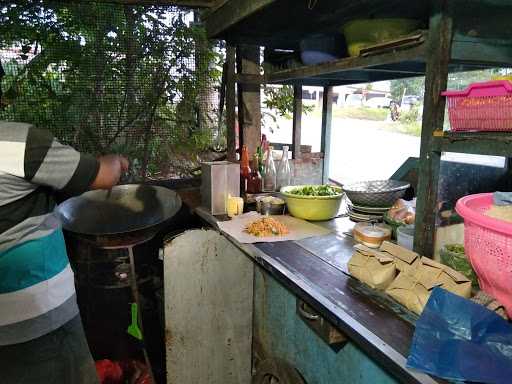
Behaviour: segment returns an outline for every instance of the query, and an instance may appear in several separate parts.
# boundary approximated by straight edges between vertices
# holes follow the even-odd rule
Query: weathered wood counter
[[[381,366],[400,382],[428,384],[445,382],[408,369],[405,365],[414,329],[413,325],[415,318],[382,294],[368,288],[346,274],[346,265],[353,251],[353,239],[344,234],[353,224],[347,219],[342,218],[321,224],[333,229],[334,233],[327,236],[307,239],[296,242],[284,242],[253,244],[241,244],[228,235],[224,234],[229,240],[296,296],[303,300],[339,329],[367,355]],[[196,212],[205,221],[216,228],[221,218],[213,216],[201,208],[197,208]]]

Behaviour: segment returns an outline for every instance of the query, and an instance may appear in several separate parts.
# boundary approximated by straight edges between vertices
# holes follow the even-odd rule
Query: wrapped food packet
[[[460,273],[442,264],[436,262],[423,256],[416,265],[415,269],[410,268],[405,272],[401,272],[391,285],[386,289],[386,293],[415,313],[420,315],[430,296],[432,289],[438,286],[450,292],[469,299],[471,292],[471,281]]]
[[[441,286],[444,289],[450,292],[469,299],[471,295],[471,281],[461,273],[443,264],[437,262],[426,257],[421,257],[421,266],[419,270],[421,273],[429,275],[432,279],[433,284]]]
[[[407,273],[401,272],[395,280],[388,287],[385,292],[401,304],[416,314],[421,314],[431,294],[432,289],[436,286],[430,276],[422,273]]]
[[[375,289],[384,290],[392,282],[396,275],[396,269],[393,258],[389,255],[367,247],[361,244],[354,245],[356,251],[348,262],[348,269],[350,274],[362,282]]]
[[[380,247],[380,251],[385,252],[391,255],[395,260],[396,267],[398,271],[406,273],[410,271],[415,270],[420,263],[421,258],[419,254],[393,243],[388,241],[384,241]]]

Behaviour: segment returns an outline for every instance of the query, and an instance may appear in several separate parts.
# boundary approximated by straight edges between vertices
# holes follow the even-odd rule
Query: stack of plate
[[[372,207],[350,204],[348,204],[348,215],[352,221],[359,222],[382,221],[384,214],[392,207]]]

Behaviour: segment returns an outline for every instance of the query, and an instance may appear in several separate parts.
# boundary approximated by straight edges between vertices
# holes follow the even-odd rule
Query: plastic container
[[[370,46],[396,39],[405,36],[419,28],[421,24],[419,21],[411,19],[393,18],[388,18],[384,19],[366,19],[354,20],[345,24],[342,29],[345,36],[349,54],[351,56],[359,56],[361,50]]]
[[[343,37],[339,35],[332,35],[314,34],[300,41],[301,57],[302,62],[307,65],[312,65],[332,61],[340,58],[346,55],[346,49]]]
[[[512,131],[512,82],[505,80],[492,81],[472,84],[466,90],[460,91],[446,91],[441,94],[447,97],[450,124],[452,131]]]
[[[484,212],[488,210],[493,203],[493,193],[488,193],[465,196],[456,203],[456,211],[464,220],[465,251],[478,277],[480,288],[502,303],[505,307],[509,316],[512,316],[512,223],[486,216]]]
[[[391,234],[392,230],[388,225],[380,223],[375,224],[367,223],[359,223],[354,226],[353,231],[354,238],[356,242],[360,243],[370,248],[379,248],[383,241],[391,239]]]
[[[304,187],[304,185],[300,186],[289,186],[281,189],[281,193],[285,198],[287,205],[288,212],[295,217],[307,220],[316,221],[323,221],[331,219],[338,215],[343,195],[341,188],[339,195],[329,196],[302,196],[289,193],[292,189]]]
[[[415,229],[414,225],[405,225],[397,228],[397,244],[401,246],[410,250],[413,250],[414,244],[414,235]]]

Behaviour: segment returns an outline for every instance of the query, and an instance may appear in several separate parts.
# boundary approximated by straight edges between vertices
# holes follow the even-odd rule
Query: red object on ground
[[[110,360],[104,359],[106,360],[100,360],[95,362],[97,374],[100,382],[100,384],[123,384],[123,375],[124,377],[123,370],[119,363]]]
[[[100,384],[153,384],[151,380],[151,376],[147,367],[145,364],[136,360],[127,360],[119,362],[116,362],[106,359],[102,360],[96,361],[96,368]]]

